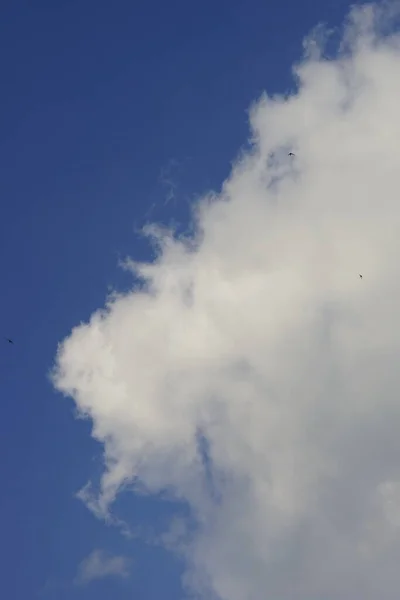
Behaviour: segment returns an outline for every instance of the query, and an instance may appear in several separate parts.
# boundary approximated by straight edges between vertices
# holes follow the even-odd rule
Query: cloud
[[[161,168],[160,179],[161,183],[165,186],[167,193],[166,192],[165,204],[167,204],[171,201],[176,199],[176,195],[178,184],[174,175],[173,171],[177,169],[180,166],[178,161],[175,159],[170,159],[165,167]]]
[[[78,585],[87,584],[97,579],[112,576],[121,578],[125,578],[129,577],[130,560],[123,556],[108,556],[101,550],[94,550],[90,555],[83,560],[79,567],[77,576],[74,582]]]
[[[116,295],[85,324],[78,325],[60,346],[53,379],[56,388],[74,399],[78,410],[93,421],[93,436],[104,444],[105,468],[98,493],[85,489],[85,497],[98,514],[105,514],[127,484],[139,485],[150,494],[165,491],[189,506],[196,528],[179,518],[164,539],[186,559],[186,585],[205,597],[240,600],[278,597],[282,600],[397,599],[400,580],[400,368],[400,149],[400,37],[389,32],[399,3],[354,8],[346,24],[339,53],[330,60],[324,59],[320,33],[306,42],[304,59],[293,68],[299,89],[289,97],[264,96],[252,105],[250,116],[252,149],[240,155],[220,193],[209,194],[194,208],[195,234],[191,239],[175,239],[172,232],[148,228],[159,254],[152,264],[127,264],[143,284],[124,295]]]

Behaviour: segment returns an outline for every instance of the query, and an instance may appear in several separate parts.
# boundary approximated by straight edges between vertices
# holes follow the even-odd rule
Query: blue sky
[[[142,539],[128,540],[96,518],[74,495],[89,479],[101,471],[101,446],[90,437],[90,423],[74,419],[73,403],[55,393],[47,378],[59,341],[103,303],[109,286],[124,290],[131,280],[116,264],[127,255],[140,259],[152,257],[147,243],[134,232],[147,221],[187,223],[190,199],[212,188],[219,189],[249,132],[247,109],[266,87],[269,92],[283,92],[292,87],[291,66],[300,57],[302,38],[321,20],[334,27],[342,22],[350,3],[341,0],[269,2],[259,0],[191,3],[180,1],[147,3],[62,0],[12,3],[2,6],[0,24],[0,56],[2,79],[0,130],[1,260],[3,335],[15,339],[14,347],[4,342],[1,349],[2,415],[0,428],[1,468],[2,596],[13,598],[110,598],[182,598],[181,565],[162,549],[146,545]],[[106,579],[81,587],[72,585],[80,564],[95,548],[134,559],[130,580]],[[156,527],[166,519],[171,508],[153,499],[132,497],[120,504],[120,514],[134,526]],[[171,187],[173,181],[174,197],[166,203]]]

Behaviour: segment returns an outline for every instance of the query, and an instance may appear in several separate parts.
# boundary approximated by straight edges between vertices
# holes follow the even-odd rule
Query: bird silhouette
[[[364,278],[363,277],[362,274],[359,274],[360,279]]]
[[[292,152],[291,152],[287,155],[290,156],[294,156],[296,155]]]
[[[10,338],[5,338],[7,342],[8,341],[10,344],[14,344],[13,340],[9,339]]]

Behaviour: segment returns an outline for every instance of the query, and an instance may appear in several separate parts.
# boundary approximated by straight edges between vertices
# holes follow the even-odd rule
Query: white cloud
[[[179,544],[187,560],[187,583],[209,599],[211,592],[224,600],[248,600],[278,597],[282,600],[398,599],[400,547],[400,266],[400,37],[376,34],[387,25],[383,11],[366,7],[354,11],[345,31],[343,48],[335,60],[324,61],[309,41],[306,57],[296,68],[299,91],[288,99],[264,97],[251,108],[253,151],[239,159],[221,193],[205,198],[198,207],[196,240],[179,242],[164,232],[158,233],[159,255],[153,264],[130,264],[147,282],[144,288],[110,300],[106,310],[95,313],[88,324],[78,326],[60,347],[54,381],[58,389],[73,397],[79,410],[93,419],[93,436],[104,443],[106,467],[99,495],[90,499],[92,508],[105,513],[125,482],[136,481],[151,493],[166,489],[187,502],[198,522],[198,530],[190,536],[181,522],[169,535],[169,545]],[[199,430],[208,441],[211,465],[206,471],[199,449]],[[291,148],[297,156],[286,156]]]
[[[103,550],[94,550],[90,555],[83,560],[79,567],[77,576],[75,582],[80,585],[90,583],[91,581],[111,576],[122,578],[127,578],[129,575],[130,560],[123,556],[108,556]]]

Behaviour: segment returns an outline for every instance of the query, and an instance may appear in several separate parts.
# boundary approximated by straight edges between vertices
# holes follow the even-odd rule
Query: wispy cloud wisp
[[[75,579],[75,584],[80,585],[87,584],[94,580],[112,576],[121,578],[125,578],[129,577],[130,561],[127,557],[121,556],[109,556],[103,550],[95,550],[86,557],[79,566],[77,577]]]

